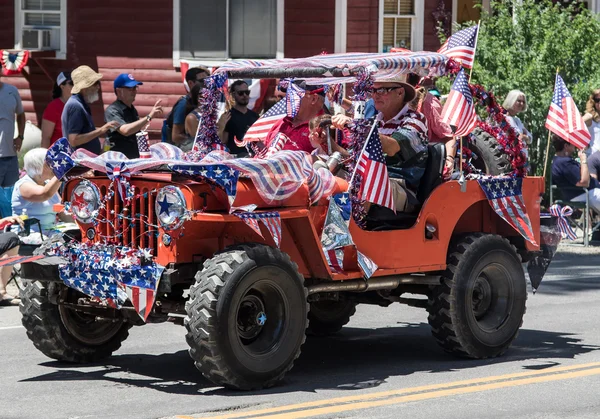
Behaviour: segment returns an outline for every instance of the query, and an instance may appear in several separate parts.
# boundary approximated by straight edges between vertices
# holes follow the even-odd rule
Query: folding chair
[[[24,227],[18,234],[20,238],[28,236],[31,234],[31,225],[37,224],[38,228],[38,231],[42,232],[40,221],[36,218],[31,218],[24,220]],[[7,284],[14,282],[18,289],[21,290],[18,279],[20,278],[21,272],[21,265],[16,263],[13,267],[10,278]],[[26,244],[21,241],[18,254],[21,256],[28,256],[33,254],[33,252],[39,245]],[[11,226],[7,226],[4,231],[7,232],[11,230]]]
[[[572,217],[568,217],[569,224],[581,229],[583,233],[584,246],[588,248],[590,239],[595,231],[600,230],[600,222],[594,223],[590,218],[590,214],[595,211],[590,207],[588,191],[586,188],[578,187],[559,187],[554,184],[551,184],[550,193],[550,204],[557,204],[563,206],[568,205],[573,208],[578,208],[584,211],[583,224]],[[576,197],[585,193],[585,201],[575,201],[559,199],[554,200],[557,194],[560,196],[561,191],[577,192]],[[552,176],[550,172],[550,182],[552,183]],[[590,224],[593,227],[590,229]]]

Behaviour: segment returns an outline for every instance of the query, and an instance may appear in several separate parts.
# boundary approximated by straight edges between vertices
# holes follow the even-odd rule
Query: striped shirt
[[[385,122],[379,132],[380,134],[389,136],[395,139],[400,144],[400,150],[395,156],[386,156],[386,163],[390,178],[404,178],[411,189],[416,190],[424,173],[428,154],[427,146],[428,142],[428,128],[425,116],[421,113],[411,110],[407,105],[393,118]],[[382,115],[380,112],[378,119],[382,120]]]

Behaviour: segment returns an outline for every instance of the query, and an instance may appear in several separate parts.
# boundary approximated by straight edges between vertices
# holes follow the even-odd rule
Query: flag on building
[[[504,177],[485,177],[478,180],[479,184],[486,196],[490,204],[496,213],[517,231],[527,240],[536,245],[534,234],[531,223],[526,211],[526,207],[522,195],[522,178]]]
[[[395,209],[391,187],[386,164],[383,153],[381,143],[379,137],[378,130],[374,129],[367,142],[358,160],[355,171],[362,176],[362,182],[359,193],[359,197],[366,201],[392,209]]]
[[[442,111],[442,121],[452,127],[455,136],[464,136],[469,134],[476,126],[476,118],[475,105],[466,74],[462,68],[454,82]]]
[[[591,136],[562,78],[557,73],[554,92],[545,125],[548,130],[556,134],[568,142],[581,149],[587,148],[591,140]]]
[[[476,48],[479,26],[475,24],[475,26],[464,29],[450,36],[437,52],[443,54],[453,59],[466,68],[470,69],[473,65]]]

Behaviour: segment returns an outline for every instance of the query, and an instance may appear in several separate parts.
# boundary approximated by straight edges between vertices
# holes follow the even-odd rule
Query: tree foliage
[[[500,102],[511,89],[519,89],[527,95],[529,109],[520,116],[533,135],[534,140],[530,150],[530,160],[537,174],[541,174],[548,135],[544,125],[553,92],[557,67],[580,111],[584,112],[586,102],[592,89],[600,88],[600,21],[597,16],[573,2],[570,6],[559,5],[549,0],[523,0],[522,4],[506,1],[492,1],[492,14],[483,13],[481,23],[472,81],[494,92]]]

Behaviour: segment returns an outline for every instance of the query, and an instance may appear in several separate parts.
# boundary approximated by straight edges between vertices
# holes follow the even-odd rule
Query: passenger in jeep
[[[380,138],[383,151],[386,155],[386,162],[393,194],[396,211],[401,212],[413,212],[419,204],[416,194],[420,181],[424,174],[428,155],[427,142],[427,121],[422,113],[409,109],[409,104],[415,97],[415,88],[407,83],[404,75],[374,83],[372,95],[376,109],[379,113],[377,118],[383,125],[379,130]],[[332,119],[333,125],[337,128],[342,128],[350,122],[351,118],[341,115],[335,115]]]

